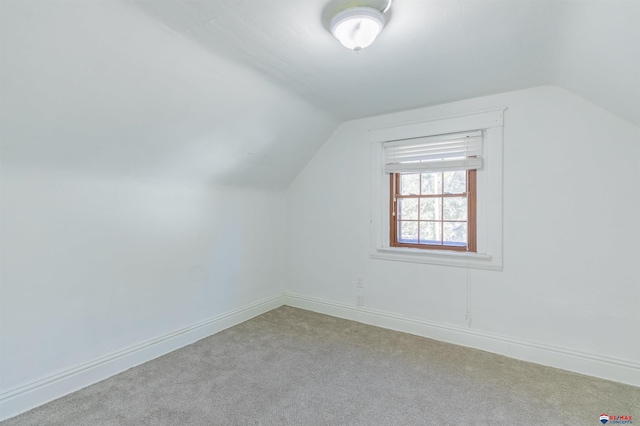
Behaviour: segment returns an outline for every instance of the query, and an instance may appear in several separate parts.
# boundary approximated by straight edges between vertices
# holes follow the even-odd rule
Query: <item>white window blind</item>
[[[384,167],[385,173],[422,172],[481,169],[483,162],[482,158],[483,136],[483,131],[467,132],[392,141],[383,143]]]

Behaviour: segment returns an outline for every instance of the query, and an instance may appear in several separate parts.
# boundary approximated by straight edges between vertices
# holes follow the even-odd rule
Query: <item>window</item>
[[[482,168],[483,136],[482,131],[467,132],[391,141],[383,144],[384,152],[385,173],[390,174],[390,246],[476,252],[476,228],[475,224],[476,200],[476,169]]]
[[[504,108],[468,114],[428,119],[406,123],[393,122],[403,115],[393,116],[384,124],[368,131],[371,150],[371,258],[376,259],[498,270],[502,270],[502,153]]]
[[[416,173],[390,173],[390,245],[396,247],[405,247],[476,252],[476,170],[458,170],[457,171]]]

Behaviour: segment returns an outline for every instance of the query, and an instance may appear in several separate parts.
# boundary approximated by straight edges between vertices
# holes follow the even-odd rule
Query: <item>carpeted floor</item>
[[[378,328],[285,306],[14,418],[1,422],[1,426],[34,425],[444,425],[600,425],[599,416],[603,413],[632,416],[640,424],[640,388],[589,377],[393,331]]]

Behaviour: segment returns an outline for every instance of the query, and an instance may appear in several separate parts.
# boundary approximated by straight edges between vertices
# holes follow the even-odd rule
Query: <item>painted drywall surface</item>
[[[569,2],[571,14],[566,12],[554,62],[555,68],[550,82],[573,92],[640,127],[640,52],[637,46],[640,42],[640,2],[634,1],[624,1],[606,2],[590,0],[589,1]]]
[[[2,172],[1,302],[0,309],[0,393],[72,368],[97,358],[197,323],[281,292],[284,276],[284,193],[254,189],[188,186],[166,181],[97,178],[69,173],[44,172],[32,170]]]
[[[283,190],[339,124],[334,118],[250,68],[221,57],[152,19],[132,4],[126,2],[76,1],[7,1],[0,2],[0,38],[2,57],[0,78],[3,155],[10,159],[7,165],[70,171],[106,176],[163,178],[198,184],[212,182]]]
[[[251,303],[281,291],[284,279],[284,188],[337,126],[333,118],[249,68],[218,56],[155,21],[128,2],[28,1],[1,1],[0,129],[2,140],[2,202],[0,339],[0,394]]]
[[[636,219],[640,206],[640,175],[637,159],[640,152],[640,129],[564,90],[553,86],[519,91],[345,123],[321,149],[288,189],[288,243],[287,290],[293,293],[356,306],[356,275],[364,277],[365,307],[510,338],[636,362],[640,347],[638,339],[640,290],[639,250],[636,243],[640,230]],[[369,151],[366,129],[506,106],[504,134],[504,271],[472,270],[443,266],[369,259],[370,177]],[[469,285],[469,322],[465,318],[467,304],[467,281]]]
[[[505,1],[499,0],[420,1],[416,0],[395,2],[387,14],[385,27],[375,43],[357,55],[339,45],[328,30],[331,17],[346,5],[344,1],[306,0],[231,0],[223,2],[182,2],[157,0],[134,2],[147,14],[217,54],[222,54],[256,68],[325,109],[333,111],[345,120],[465,99],[472,97],[547,84],[554,84],[568,89],[640,126],[640,58],[634,46],[640,42],[640,2],[625,0],[536,1],[532,0]],[[386,0],[368,0],[366,4],[381,9],[387,4]]]
[[[319,0],[233,0],[222,2],[182,2],[157,0],[134,2],[139,8],[168,27],[187,36],[217,54],[222,54],[258,69],[322,108],[336,113],[345,120],[438,103],[543,84],[547,81],[554,62],[551,57],[557,42],[567,2],[516,1],[512,2],[485,0],[481,2],[463,0],[453,2],[405,1],[394,3],[386,17],[385,28],[374,44],[358,54],[342,47],[329,31],[329,24],[334,14],[345,7],[348,2]],[[381,9],[386,6],[386,0],[369,0],[364,4]]]

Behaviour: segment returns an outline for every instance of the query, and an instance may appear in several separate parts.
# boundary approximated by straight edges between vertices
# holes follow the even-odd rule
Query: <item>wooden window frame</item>
[[[390,245],[392,247],[398,247],[465,252],[476,252],[477,248],[476,244],[477,238],[476,233],[477,183],[476,170],[466,170],[467,186],[467,190],[466,194],[467,200],[467,246],[458,246],[430,244],[419,244],[399,242],[397,233],[398,229],[397,218],[398,198],[414,198],[419,200],[422,198],[435,198],[460,197],[460,194],[443,194],[425,195],[421,194],[417,195],[398,195],[396,190],[400,187],[400,175],[403,173],[390,173],[390,183]],[[417,173],[404,173],[407,174],[419,174]]]

